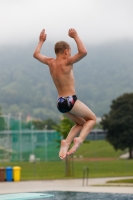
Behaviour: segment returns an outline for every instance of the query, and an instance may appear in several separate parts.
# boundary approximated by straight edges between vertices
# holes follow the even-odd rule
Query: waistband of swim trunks
[[[63,97],[65,96],[61,97],[63,96],[56,98],[58,99],[62,98],[66,99],[70,97],[77,98],[77,96],[75,95],[69,95],[71,96],[67,96]]]

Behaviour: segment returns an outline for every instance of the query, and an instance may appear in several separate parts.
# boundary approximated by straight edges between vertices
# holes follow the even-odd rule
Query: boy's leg
[[[59,156],[62,160],[63,159],[66,157],[68,149],[75,136],[80,132],[83,127],[83,126],[85,122],[85,120],[72,114],[68,112],[69,113],[65,113],[66,116],[71,120],[77,124],[73,126],[70,131],[66,139],[61,141],[61,146],[59,154]]]
[[[75,122],[76,125],[73,126],[70,131],[66,139],[66,140],[70,145],[76,135],[79,133],[80,133],[80,132],[83,127],[83,126],[85,123],[86,122],[83,118],[75,116],[75,115],[69,112],[70,113],[65,113],[65,114],[71,121]]]
[[[87,122],[85,122],[78,138],[74,138],[74,146],[68,151],[67,155],[69,155],[75,152],[80,145],[85,139],[87,135],[88,135],[95,124],[96,122],[96,117],[94,113],[84,104],[81,101],[77,100],[74,105],[74,106],[71,111],[72,114],[78,117],[82,118]]]

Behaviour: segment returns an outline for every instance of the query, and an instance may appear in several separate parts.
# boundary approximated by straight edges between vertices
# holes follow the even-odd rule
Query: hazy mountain
[[[3,113],[10,113],[14,116],[20,112],[25,116],[29,114],[34,117],[59,119],[60,114],[56,107],[57,92],[50,77],[48,67],[40,63],[32,57],[36,44],[32,44],[26,47],[14,46],[4,46],[0,48],[0,104]],[[88,105],[97,116],[101,116],[109,111],[109,107],[113,99],[126,92],[133,92],[133,41],[125,41],[118,41],[111,43],[95,46],[87,46],[88,54],[85,58],[78,63],[74,65],[74,71],[76,82],[76,89],[78,98]],[[54,56],[53,45],[47,42],[43,48],[42,52],[49,56]],[[75,46],[72,45],[73,53],[75,53]]]

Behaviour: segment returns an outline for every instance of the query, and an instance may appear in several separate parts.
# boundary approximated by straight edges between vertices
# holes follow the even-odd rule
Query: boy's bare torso
[[[73,72],[73,64],[77,62],[86,56],[87,52],[85,47],[83,43],[79,37],[75,29],[69,29],[68,34],[70,37],[74,39],[77,45],[78,51],[75,55],[71,56],[71,47],[64,49],[62,53],[56,53],[56,58],[51,58],[41,54],[40,51],[44,42],[46,39],[46,34],[44,29],[43,29],[39,37],[39,42],[37,46],[33,55],[33,56],[41,62],[49,66],[50,73],[54,83],[56,87],[58,92],[58,96],[61,97],[71,96],[76,94],[75,91],[75,84]]]
[[[73,72],[73,66],[71,65],[67,65],[67,59],[61,59],[57,58],[55,59],[51,59],[48,64],[49,66],[50,73],[54,83],[56,87],[58,92],[58,96],[61,97],[61,96],[64,97],[74,95],[76,94],[75,89],[75,82]]]

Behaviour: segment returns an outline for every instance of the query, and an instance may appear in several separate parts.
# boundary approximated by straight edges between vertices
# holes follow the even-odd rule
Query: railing
[[[89,168],[85,166],[83,170],[83,181],[82,186],[84,186],[85,180],[86,178],[86,186],[88,186],[89,172]]]

